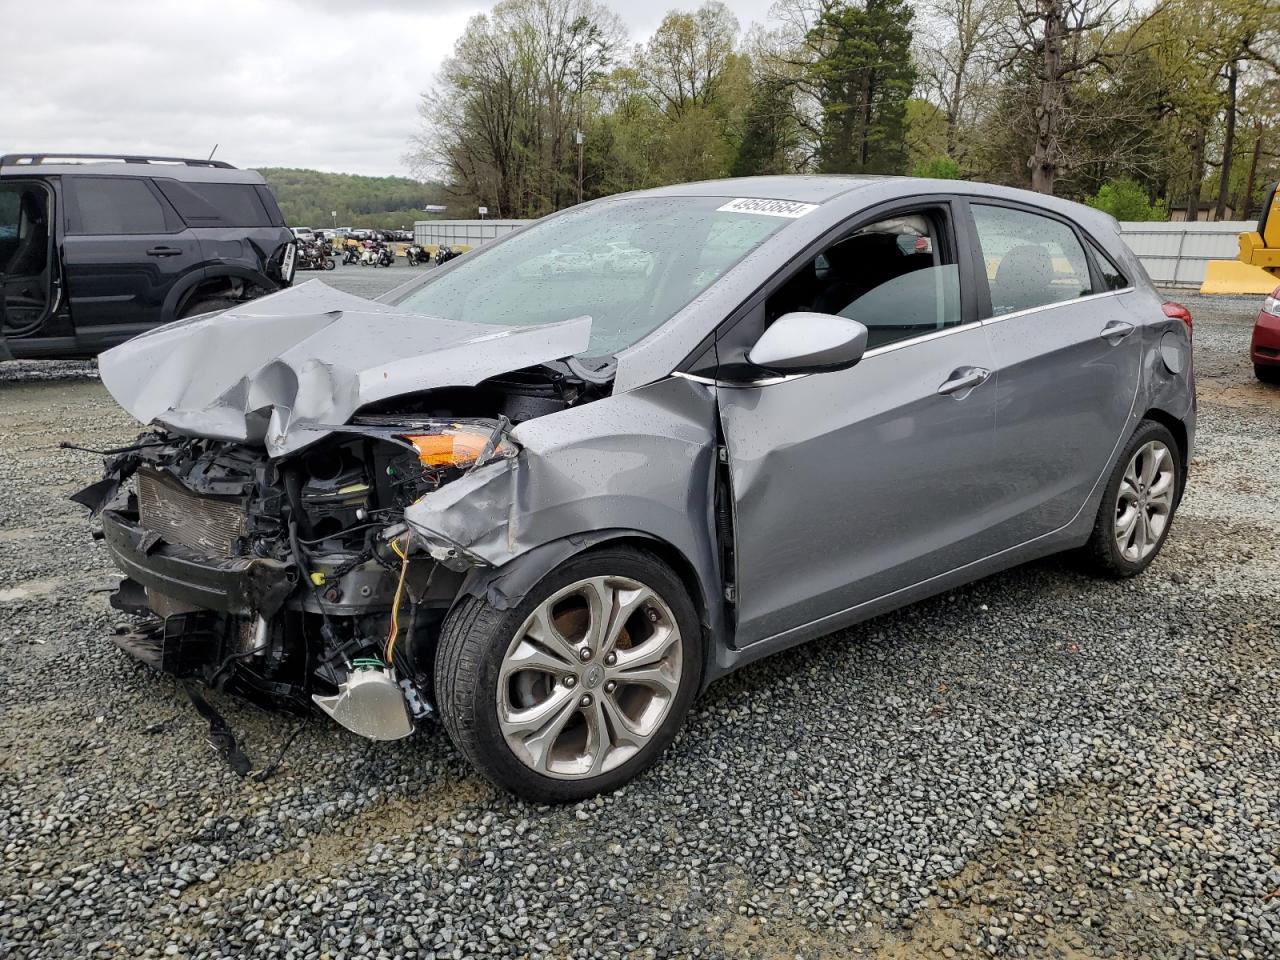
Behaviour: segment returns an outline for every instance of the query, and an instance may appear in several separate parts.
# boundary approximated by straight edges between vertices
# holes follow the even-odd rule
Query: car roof
[[[677,184],[631,193],[625,196],[713,196],[776,199],[807,203],[821,203],[862,187],[889,179],[888,177],[864,175],[776,175],[768,176],[729,178]]]
[[[12,162],[25,155],[11,155],[0,158],[0,177],[85,176],[107,176],[164,178],[197,183],[232,183],[264,185],[266,180],[256,171],[235,168],[229,166],[221,167],[191,164],[177,161],[151,162],[129,162],[122,160],[75,162]],[[76,154],[50,155],[55,161],[61,157],[72,157]]]
[[[964,196],[979,202],[983,199],[1012,201],[1054,212],[1070,219],[1095,234],[1119,235],[1119,224],[1108,214],[1086,205],[1024,189],[976,181],[931,179],[904,176],[840,175],[775,175],[694,182],[617,195],[621,197],[719,197],[772,199],[829,206],[831,210],[853,212],[864,205],[934,194]],[[595,202],[606,202],[617,197],[607,197]]]

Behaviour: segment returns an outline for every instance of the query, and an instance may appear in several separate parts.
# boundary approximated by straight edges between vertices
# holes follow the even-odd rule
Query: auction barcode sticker
[[[817,209],[819,205],[777,199],[755,198],[737,198],[720,207],[717,212],[725,212],[763,215],[795,219],[803,216]]]

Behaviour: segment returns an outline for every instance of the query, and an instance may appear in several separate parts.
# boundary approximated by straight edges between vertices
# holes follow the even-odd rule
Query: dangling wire
[[[391,548],[396,555],[401,558],[401,569],[397,588],[394,596],[391,614],[391,624],[388,638],[385,648],[385,654],[384,659],[388,667],[394,669],[394,651],[399,631],[398,611],[401,606],[409,561],[408,555],[397,538],[390,541]]]

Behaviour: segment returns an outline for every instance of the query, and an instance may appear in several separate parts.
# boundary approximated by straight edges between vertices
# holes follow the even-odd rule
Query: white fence
[[[1237,234],[1257,229],[1255,221],[1221,221],[1217,222],[1121,222],[1121,229],[1123,238],[1157,285],[1172,287],[1198,287],[1204,278],[1207,261],[1236,259],[1238,249]]]
[[[1207,261],[1217,259],[1236,259],[1238,234],[1256,229],[1256,221],[1222,221],[1218,222],[1121,222],[1122,236],[1157,285],[1176,287],[1198,287],[1204,278]],[[417,243],[478,246],[523,226],[528,220],[437,220],[415,222],[415,239]]]
[[[525,220],[440,220],[416,221],[414,225],[415,243],[426,245],[432,244],[463,245],[475,247],[511,232],[529,222]]]

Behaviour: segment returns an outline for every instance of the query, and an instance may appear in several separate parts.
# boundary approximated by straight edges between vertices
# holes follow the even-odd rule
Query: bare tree
[[[472,18],[441,71],[434,89],[423,95],[419,111],[424,125],[415,140],[412,159],[418,168],[441,174],[460,192],[493,208],[500,216],[537,216],[567,204],[576,194],[576,166],[568,149],[586,96],[601,80],[623,36],[620,20],[597,0],[501,0],[490,13]]]
[[[1060,138],[1066,125],[1072,89],[1096,70],[1109,68],[1111,60],[1128,55],[1126,46],[1111,42],[1124,30],[1131,37],[1137,34],[1131,0],[1015,0],[1012,27],[1005,39],[1005,67],[1028,56],[1034,64],[1034,108],[1035,137],[1028,161],[1032,190],[1052,195],[1055,179],[1067,163]]]
[[[693,13],[674,11],[667,14],[651,39],[639,52],[638,60],[641,73],[649,84],[649,96],[657,107],[670,117],[679,117],[692,108],[709,105],[717,96],[721,82],[735,52],[736,39],[740,29],[738,21],[726,5],[718,0],[709,0]]]
[[[918,38],[915,54],[921,85],[927,96],[941,108],[946,122],[946,151],[949,157],[957,158],[959,133],[963,125],[972,120],[977,101],[988,87],[1000,55],[999,40],[1009,34],[1014,8],[1013,0],[925,0],[920,5],[924,30]]]

